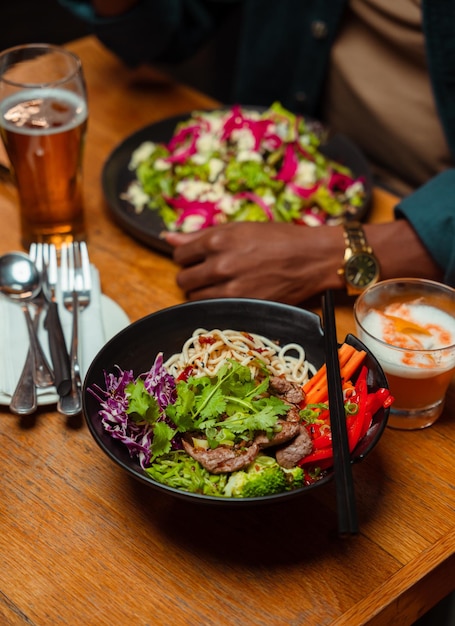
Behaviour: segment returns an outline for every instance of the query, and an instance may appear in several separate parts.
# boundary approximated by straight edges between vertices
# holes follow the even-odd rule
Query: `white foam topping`
[[[385,371],[397,375],[404,375],[408,377],[427,377],[433,373],[435,375],[455,366],[455,317],[431,305],[410,302],[405,304],[394,303],[383,310],[371,310],[361,322],[366,333],[359,329],[361,339],[379,360]]]

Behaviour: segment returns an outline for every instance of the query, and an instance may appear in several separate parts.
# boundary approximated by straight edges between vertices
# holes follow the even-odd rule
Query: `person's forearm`
[[[364,225],[368,241],[379,259],[381,267],[381,279],[386,279],[400,277],[420,277],[439,281],[443,279],[443,270],[437,265],[408,221],[404,219],[400,219],[384,224],[368,224]]]
[[[92,4],[97,15],[101,17],[111,17],[123,14],[138,4],[140,0],[92,0]]]

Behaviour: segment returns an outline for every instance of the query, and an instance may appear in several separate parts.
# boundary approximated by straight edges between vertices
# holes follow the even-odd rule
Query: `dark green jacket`
[[[94,32],[104,44],[130,65],[146,62],[178,62],[190,56],[212,36],[217,27],[233,10],[242,11],[238,53],[235,62],[232,102],[267,105],[277,99],[294,112],[317,116],[329,55],[347,0],[211,0],[142,0],[138,6],[120,18],[99,20],[95,18],[89,2],[82,0],[60,0],[61,4],[93,24]],[[448,169],[400,202],[396,209],[396,216],[408,219],[436,261],[445,272],[445,281],[455,287],[455,169]],[[438,111],[455,164],[455,0],[422,0],[423,22],[429,70]]]

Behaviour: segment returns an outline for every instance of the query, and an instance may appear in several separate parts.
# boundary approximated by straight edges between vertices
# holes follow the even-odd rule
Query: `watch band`
[[[344,260],[345,262],[353,255],[360,252],[365,252],[370,254],[374,253],[371,247],[368,243],[362,226],[359,222],[354,221],[350,222],[349,221],[344,224],[344,233],[345,245],[346,247]]]
[[[348,295],[358,295],[369,286],[375,283],[379,280],[379,263],[367,241],[365,233],[361,224],[356,221],[348,221],[343,226],[344,230],[345,248],[343,267],[338,270],[338,275],[342,277],[345,283]]]

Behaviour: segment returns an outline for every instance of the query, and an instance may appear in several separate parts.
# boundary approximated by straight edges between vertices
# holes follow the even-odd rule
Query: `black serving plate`
[[[153,364],[156,354],[162,351],[165,360],[176,352],[180,352],[183,345],[196,328],[215,329],[232,329],[261,334],[282,344],[296,342],[304,347],[307,359],[318,368],[324,363],[324,336],[320,319],[316,314],[300,308],[273,302],[250,299],[214,299],[179,305],[161,310],[137,321],[120,332],[106,344],[94,359],[85,378],[83,390],[83,411],[90,431],[95,440],[108,457],[132,476],[153,489],[195,502],[239,506],[282,500],[302,495],[331,481],[333,477],[333,470],[329,470],[327,476],[312,485],[291,491],[259,498],[224,498],[188,493],[158,483],[144,472],[137,461],[132,459],[126,446],[106,433],[99,417],[99,401],[87,390],[94,385],[105,388],[104,373],[116,373],[115,365],[124,370],[132,370],[136,376],[149,370]],[[352,453],[352,462],[358,462],[365,458],[378,442],[387,423],[388,410],[381,409],[374,416],[369,430]],[[367,350],[366,364],[369,368],[368,383],[371,390],[388,385],[385,376],[376,359],[355,336],[347,335],[346,341],[357,348]]]
[[[141,242],[162,253],[170,255],[172,247],[160,238],[160,233],[166,228],[157,211],[145,209],[139,215],[129,202],[120,197],[128,188],[130,183],[135,179],[135,173],[128,168],[132,153],[145,141],[151,141],[157,143],[166,143],[172,138],[177,124],[188,119],[192,113],[188,113],[169,118],[142,128],[125,139],[114,149],[104,164],[102,175],[102,186],[109,210],[113,219],[128,233]],[[320,148],[321,152],[331,159],[349,167],[355,176],[363,178],[366,191],[364,203],[359,207],[356,213],[351,215],[352,219],[363,220],[366,216],[371,205],[372,191],[372,175],[368,164],[364,156],[357,146],[344,135],[336,134],[327,140]]]

